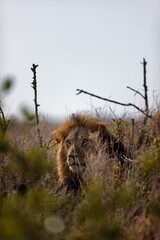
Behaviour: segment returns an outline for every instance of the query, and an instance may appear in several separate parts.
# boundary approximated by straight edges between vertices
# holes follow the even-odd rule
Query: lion
[[[121,166],[123,166],[125,157],[129,154],[123,143],[116,138],[107,128],[104,123],[97,119],[86,115],[74,115],[56,130],[54,132],[54,136],[55,140],[58,145],[57,156],[57,167],[60,187],[57,189],[61,189],[65,186],[67,191],[72,190],[76,192],[81,188],[81,183],[83,183],[83,175],[85,171],[87,164],[87,156],[95,150],[95,143],[93,140],[93,134],[97,133],[101,144],[105,146],[105,150],[111,158],[114,155],[116,155]]]

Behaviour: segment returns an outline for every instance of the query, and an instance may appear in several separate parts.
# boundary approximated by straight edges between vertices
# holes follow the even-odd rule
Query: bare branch
[[[36,72],[36,68],[39,66],[34,64],[33,64],[31,69],[33,73],[33,82],[31,84],[33,85],[31,85],[34,90],[34,94],[35,98],[34,97],[35,107],[35,111],[36,122],[37,126],[39,123],[38,108],[40,106],[37,102],[37,87]]]
[[[34,90],[34,95],[35,99],[34,97],[35,107],[35,113],[37,127],[39,124],[39,121],[38,108],[40,106],[37,102],[37,82],[36,73],[36,69],[38,66],[39,65],[32,64],[32,68],[31,69],[33,73],[33,82],[31,84],[33,85],[31,85]],[[38,127],[37,130],[39,142],[41,147],[43,146],[41,133],[40,132],[40,128]]]
[[[82,93],[87,94],[93,97],[95,97],[99,99],[113,103],[122,105],[123,106],[128,106],[128,104],[122,103],[109,99],[102,97],[99,96],[89,92],[79,89],[75,90],[79,93],[75,94],[78,95]]]
[[[128,86],[127,87],[127,88],[133,91],[137,94],[140,95],[144,100],[145,98],[145,96],[143,94],[136,90]]]
[[[144,84],[143,85],[144,89],[144,93],[145,105],[145,111],[147,115],[149,111],[148,97],[148,95],[147,91],[148,93],[148,88],[146,82],[146,67],[147,63],[145,59],[143,59],[143,64],[142,62],[143,66],[143,72]]]
[[[135,104],[129,103],[125,104],[127,103],[123,103],[113,100],[101,97],[92,93],[85,91],[81,89],[80,89],[75,90],[79,93],[75,94],[78,95],[82,93],[86,94],[99,99],[110,102],[116,104],[123,106],[129,107],[133,107],[135,108],[147,117],[151,118],[152,116],[148,114],[147,115],[145,111],[141,109],[137,106]]]

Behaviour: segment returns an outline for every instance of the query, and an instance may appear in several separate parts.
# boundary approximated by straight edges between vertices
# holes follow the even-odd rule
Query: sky
[[[24,105],[34,112],[33,91],[31,87],[32,77],[32,73],[30,69],[33,63],[40,65],[37,69],[38,95],[39,110],[42,115],[46,117],[63,117],[76,112],[105,111],[107,115],[112,110],[115,115],[121,115],[125,112],[132,114],[137,114],[137,110],[133,108],[126,108],[97,99],[84,94],[76,95],[76,89],[82,89],[106,98],[126,103],[131,102],[143,108],[144,104],[143,99],[125,87],[129,86],[143,93],[143,66],[141,63],[145,57],[147,64],[147,80],[149,101],[150,107],[154,106],[156,97],[160,95],[160,49],[159,45],[160,41],[160,0],[154,0],[55,0],[0,0],[0,38],[1,42],[0,47],[0,82],[9,77],[14,80],[14,85],[12,91],[1,99],[5,112],[9,115],[20,116],[20,110]]]

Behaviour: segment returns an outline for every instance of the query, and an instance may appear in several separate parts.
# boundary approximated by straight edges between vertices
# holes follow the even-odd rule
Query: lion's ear
[[[102,123],[98,123],[95,127],[95,130],[93,131],[98,132],[99,136],[103,143],[104,142],[107,140],[109,143],[111,140],[111,138],[113,142],[114,136],[108,131],[110,130],[108,130],[106,125]]]
[[[106,130],[106,126],[105,125],[101,123],[99,123],[95,124],[94,126],[92,126],[91,130],[94,134],[94,132],[98,132],[100,137],[103,138],[105,136]]]
[[[58,145],[61,141],[61,138],[60,137],[57,133],[57,130],[54,130],[52,133],[53,138]]]

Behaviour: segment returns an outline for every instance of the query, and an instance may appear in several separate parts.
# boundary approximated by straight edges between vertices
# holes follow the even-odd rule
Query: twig
[[[31,83],[32,85],[30,86],[34,89],[34,93],[35,99],[34,97],[35,107],[35,111],[36,122],[37,126],[39,123],[38,108],[40,106],[37,102],[37,87],[36,72],[36,68],[39,66],[34,64],[33,64],[31,69],[33,73],[33,82]]]
[[[145,59],[143,59],[143,64],[142,62],[143,66],[143,74],[144,82],[143,86],[144,88],[144,92],[145,106],[145,111],[148,116],[149,108],[148,99],[148,95],[147,91],[148,93],[148,88],[146,82],[146,67],[147,63]],[[147,121],[147,117],[144,121],[145,123]]]
[[[136,90],[128,86],[127,87],[127,88],[133,91],[137,94],[139,94],[144,100],[145,98],[145,96],[143,94]]]
[[[31,86],[34,90],[34,97],[35,109],[35,113],[37,127],[39,125],[39,121],[38,108],[38,107],[41,105],[37,103],[37,82],[36,73],[36,69],[38,66],[39,65],[32,64],[32,68],[31,69],[33,73],[33,83],[32,81]],[[43,146],[41,133],[40,132],[40,128],[38,127],[37,129],[39,142],[41,147]]]
[[[135,108],[147,117],[151,118],[152,116],[148,114],[143,110],[141,109],[137,106],[135,104],[129,103],[125,104],[127,103],[123,103],[113,100],[102,97],[99,96],[89,92],[85,91],[81,89],[80,89],[75,90],[79,93],[75,94],[78,95],[82,93],[86,94],[99,99],[110,102],[116,104],[123,106],[132,107],[134,107]]]

